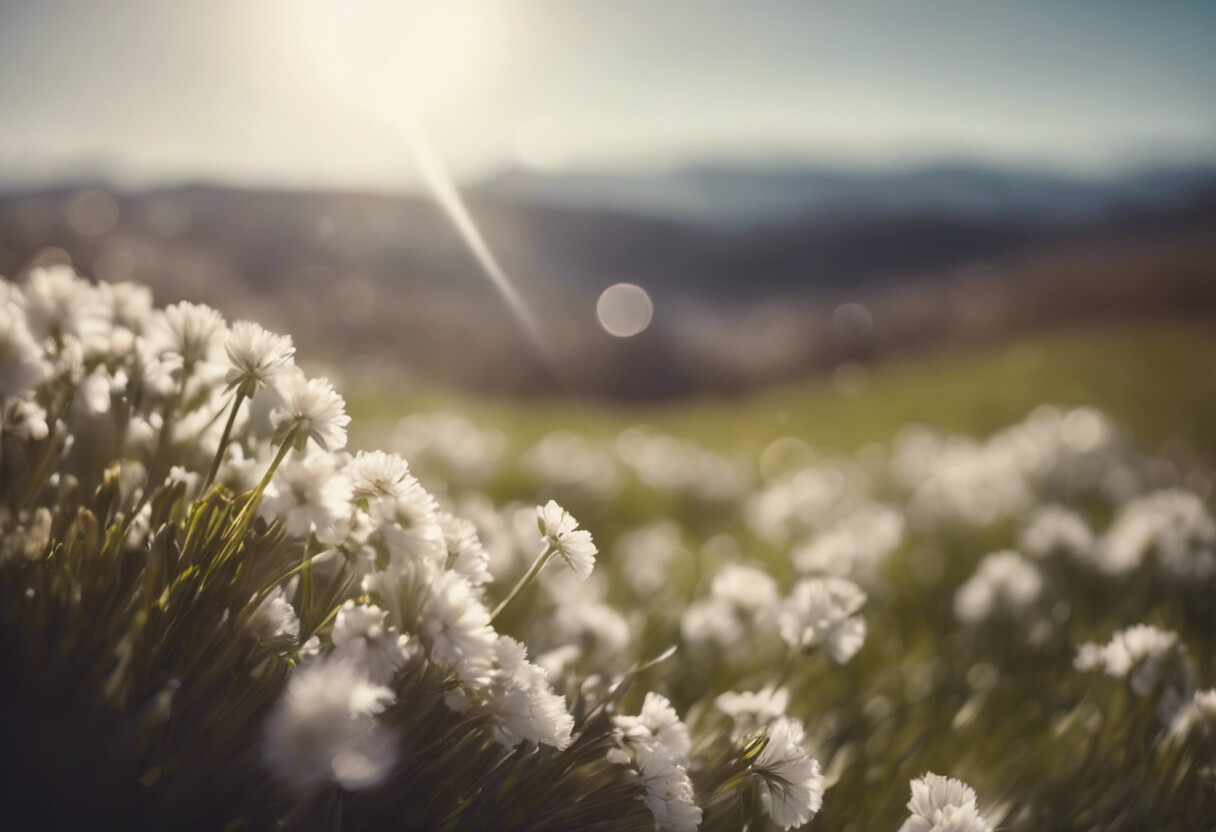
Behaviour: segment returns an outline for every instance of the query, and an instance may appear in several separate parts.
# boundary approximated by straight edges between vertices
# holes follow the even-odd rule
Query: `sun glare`
[[[491,70],[500,20],[499,5],[479,0],[446,0],[437,3],[420,0],[363,0],[347,3],[330,0],[308,0],[292,6],[291,20],[303,58],[314,66],[320,84],[329,87],[358,109],[391,119],[459,116],[470,95]]]

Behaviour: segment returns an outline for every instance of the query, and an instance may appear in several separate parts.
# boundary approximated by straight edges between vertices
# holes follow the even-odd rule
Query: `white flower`
[[[674,832],[694,832],[701,821],[702,811],[696,803],[693,787],[685,769],[677,761],[669,749],[660,742],[639,742],[634,749],[636,767],[645,788],[645,801],[655,818],[657,829]]]
[[[547,634],[555,644],[577,644],[587,648],[590,654],[606,661],[619,660],[628,646],[630,638],[630,629],[627,620],[616,608],[606,603],[578,597],[571,594],[558,606]]]
[[[765,745],[751,765],[751,769],[760,779],[761,795],[774,823],[783,829],[789,829],[806,823],[822,806],[824,791],[824,780],[817,760],[809,756],[804,748],[805,736],[801,722],[782,716],[769,725]]]
[[[275,774],[300,791],[311,791],[334,781],[349,790],[369,788],[383,782],[397,759],[397,744],[391,733],[375,716],[395,700],[392,691],[367,679],[348,662],[336,659],[306,663],[292,673],[284,693],[270,717],[266,733],[265,759]]]
[[[1099,645],[1091,642],[1080,645],[1074,664],[1079,671],[1100,671],[1113,678],[1129,678],[1133,690],[1139,695],[1144,696],[1151,692],[1158,680],[1165,661],[1178,643],[1178,633],[1162,630],[1154,626],[1141,624],[1117,632],[1106,645]]]
[[[387,612],[373,605],[357,605],[349,599],[339,610],[335,619],[332,634],[336,656],[347,659],[372,681],[378,684],[388,684],[397,672],[414,654],[414,648],[408,636],[399,633],[385,622]]]
[[[807,649],[823,646],[837,663],[845,663],[855,655],[864,643],[866,631],[864,619],[856,615],[866,600],[865,593],[850,581],[839,578],[812,578],[800,581],[794,586],[789,597],[782,603],[779,613],[779,624],[782,637],[793,647]]]
[[[33,402],[25,399],[16,399],[4,406],[2,426],[0,430],[4,436],[27,440],[40,440],[45,438],[49,433],[45,410]]]
[[[612,720],[626,742],[636,746],[641,740],[652,739],[662,744],[677,762],[685,762],[692,747],[689,732],[667,698],[655,692],[647,692],[641,711],[637,716],[618,715]]]
[[[907,806],[912,816],[900,827],[899,832],[991,832],[991,826],[978,814],[976,794],[970,787],[958,780],[930,773],[911,782],[911,798]]]
[[[507,747],[513,747],[524,741],[552,746],[561,749],[570,745],[574,725],[573,718],[568,711],[565,699],[552,690],[545,670],[527,660],[526,648],[519,641],[500,635],[493,644],[494,668],[489,683],[482,690],[484,697],[482,705],[493,715],[495,740]]]
[[[785,688],[776,689],[770,685],[755,692],[724,692],[714,699],[715,707],[733,719],[735,726],[733,734],[736,738],[743,734],[764,727],[785,714],[789,701],[789,691]]]
[[[791,556],[798,570],[804,573],[829,574],[845,577],[855,576],[870,577],[900,545],[903,539],[905,523],[902,513],[888,506],[876,503],[867,503],[813,536],[810,540],[794,551]]]
[[[273,334],[254,322],[240,321],[231,326],[226,343],[226,352],[231,365],[224,379],[229,389],[238,388],[241,395],[250,396],[257,388],[294,369],[293,357],[295,350],[290,336]]]
[[[154,335],[156,343],[162,352],[168,351],[180,356],[185,367],[191,368],[198,362],[215,358],[226,331],[226,327],[223,317],[214,309],[202,304],[183,302],[168,306],[157,320],[158,324]]]
[[[1052,504],[1040,507],[1031,515],[1019,536],[1019,547],[1029,556],[1040,559],[1056,553],[1066,554],[1074,558],[1085,559],[1091,557],[1095,544],[1095,535],[1086,520],[1078,513],[1059,505]]]
[[[597,550],[588,531],[578,529],[578,521],[564,509],[551,499],[544,507],[537,506],[537,517],[538,527],[547,544],[557,552],[580,578],[585,579],[590,575],[594,567]]]
[[[1197,734],[1210,735],[1216,727],[1216,689],[1209,689],[1195,692],[1191,700],[1181,707],[1170,721],[1169,738],[1176,742]]]
[[[400,497],[413,488],[416,481],[410,474],[408,463],[401,456],[380,451],[359,451],[347,468],[352,483],[355,500],[372,500],[384,497]]]
[[[436,513],[438,523],[442,531],[447,553],[447,567],[462,575],[474,586],[481,586],[492,580],[489,568],[489,555],[478,537],[476,527],[470,522],[443,510]]]
[[[281,465],[266,490],[259,508],[259,513],[269,520],[282,517],[286,533],[300,538],[314,532],[321,541],[332,543],[344,536],[351,511],[351,489],[349,481],[336,467],[336,462],[330,454],[315,452],[301,458],[293,459]]]
[[[744,643],[745,628],[736,611],[729,603],[715,597],[706,597],[692,602],[680,613],[680,630],[682,639],[690,644],[705,648],[715,647],[727,650],[739,649]]]
[[[0,308],[0,399],[13,399],[26,396],[46,379],[50,370],[27,327],[24,315],[12,304],[2,304]]]
[[[147,286],[129,281],[115,283],[101,282],[97,285],[99,303],[108,318],[115,327],[119,327],[137,335],[143,333],[153,318],[153,294]]]
[[[81,347],[93,345],[104,326],[96,290],[89,282],[79,277],[69,265],[48,266],[31,269],[19,300],[26,313],[26,323],[32,336],[39,341],[50,338],[62,346],[65,340],[74,338]]]
[[[461,576],[451,571],[436,571],[427,587],[421,607],[421,633],[429,648],[432,659],[441,665],[453,669],[462,680],[468,681],[482,677],[493,662],[496,634],[490,624],[490,615],[471,585]]]
[[[391,568],[399,568],[419,560],[430,561],[441,566],[445,563],[447,552],[443,529],[440,523],[435,499],[413,477],[409,475],[395,490],[396,494],[373,499],[369,505],[369,515],[374,526],[379,533],[389,554]]]
[[[730,605],[750,619],[770,615],[779,602],[779,593],[776,581],[766,572],[756,567],[739,563],[727,563],[716,572],[710,583],[709,593],[711,597],[722,600]]]
[[[957,590],[954,600],[955,615],[964,623],[978,623],[997,612],[1017,616],[1040,597],[1043,587],[1042,577],[1036,567],[1019,553],[1012,551],[1004,551],[988,555],[980,562],[974,575]]]
[[[1156,554],[1157,563],[1167,574],[1180,579],[1207,579],[1216,575],[1216,521],[1196,495],[1177,490],[1166,490],[1147,495],[1132,501],[1122,507],[1103,539],[1097,556],[1099,568],[1110,574],[1124,574],[1135,569],[1151,554]]]
[[[248,626],[251,632],[261,640],[269,640],[277,638],[288,637],[294,640],[298,638],[300,625],[296,612],[288,600],[283,586],[278,586],[268,594],[248,619]]]
[[[326,378],[306,380],[302,375],[288,375],[281,391],[283,404],[271,412],[271,421],[274,432],[273,444],[280,445],[290,437],[294,437],[295,447],[300,451],[309,437],[323,450],[338,451],[345,446],[347,439],[346,427],[351,418],[345,413],[345,403]]]

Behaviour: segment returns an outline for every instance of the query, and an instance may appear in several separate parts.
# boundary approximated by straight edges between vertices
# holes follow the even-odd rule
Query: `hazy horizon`
[[[325,0],[261,0],[182,6],[135,0],[106,4],[70,1],[52,7],[0,0],[0,184],[10,188],[96,178],[123,189],[193,182],[296,189],[413,190],[418,178],[403,134],[418,125],[459,182],[467,185],[508,169],[634,173],[709,166],[819,165],[866,170],[957,163],[1094,177],[1137,168],[1216,162],[1216,7],[1179,2],[971,3],[761,3],[451,0],[443,4],[378,0],[340,6]]]

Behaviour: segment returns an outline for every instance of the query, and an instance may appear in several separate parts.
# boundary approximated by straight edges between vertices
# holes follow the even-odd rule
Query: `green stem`
[[[214,480],[216,476],[231,435],[237,413],[245,397],[243,391],[238,388],[228,419],[224,428],[216,454],[206,478],[199,492],[200,494],[204,493]]]
[[[544,550],[521,579],[504,599],[494,610],[490,617],[491,624],[527,586],[534,580],[541,570],[556,553],[556,549],[547,545]]]

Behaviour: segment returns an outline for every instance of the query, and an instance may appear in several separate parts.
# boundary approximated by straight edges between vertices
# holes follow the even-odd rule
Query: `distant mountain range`
[[[1201,169],[1162,171],[1095,183],[957,168],[862,176],[853,173],[699,170],[664,177],[506,178],[466,192],[470,212],[491,250],[544,327],[545,339],[571,375],[561,386],[609,396],[645,398],[706,390],[733,391],[768,381],[935,345],[951,348],[996,340],[1032,329],[1114,317],[1211,315],[1216,308],[1216,174]],[[346,367],[398,367],[484,389],[526,392],[554,389],[553,373],[536,355],[444,212],[426,195],[236,189],[198,184],[131,193],[82,183],[0,195],[0,275],[15,276],[32,263],[70,260],[104,280],[136,280],[153,286],[162,301],[196,300],[295,334],[311,355]],[[630,340],[613,339],[595,324],[595,300],[606,287],[623,280],[643,286],[654,299],[655,317],[649,330]],[[871,314],[873,330],[862,342],[840,331],[833,314],[844,302],[861,303]],[[665,190],[673,179],[687,188]]]
[[[1084,178],[1046,172],[1009,170],[973,165],[944,165],[870,171],[810,166],[764,167],[705,165],[648,174],[589,173],[544,173],[515,169],[503,172],[470,189],[475,194],[561,207],[603,209],[661,219],[725,225],[761,225],[783,220],[803,220],[829,215],[848,219],[886,217],[914,214],[995,222],[1075,223],[1096,221],[1130,209],[1157,210],[1178,204],[1216,186],[1216,163],[1152,168],[1100,178]]]

